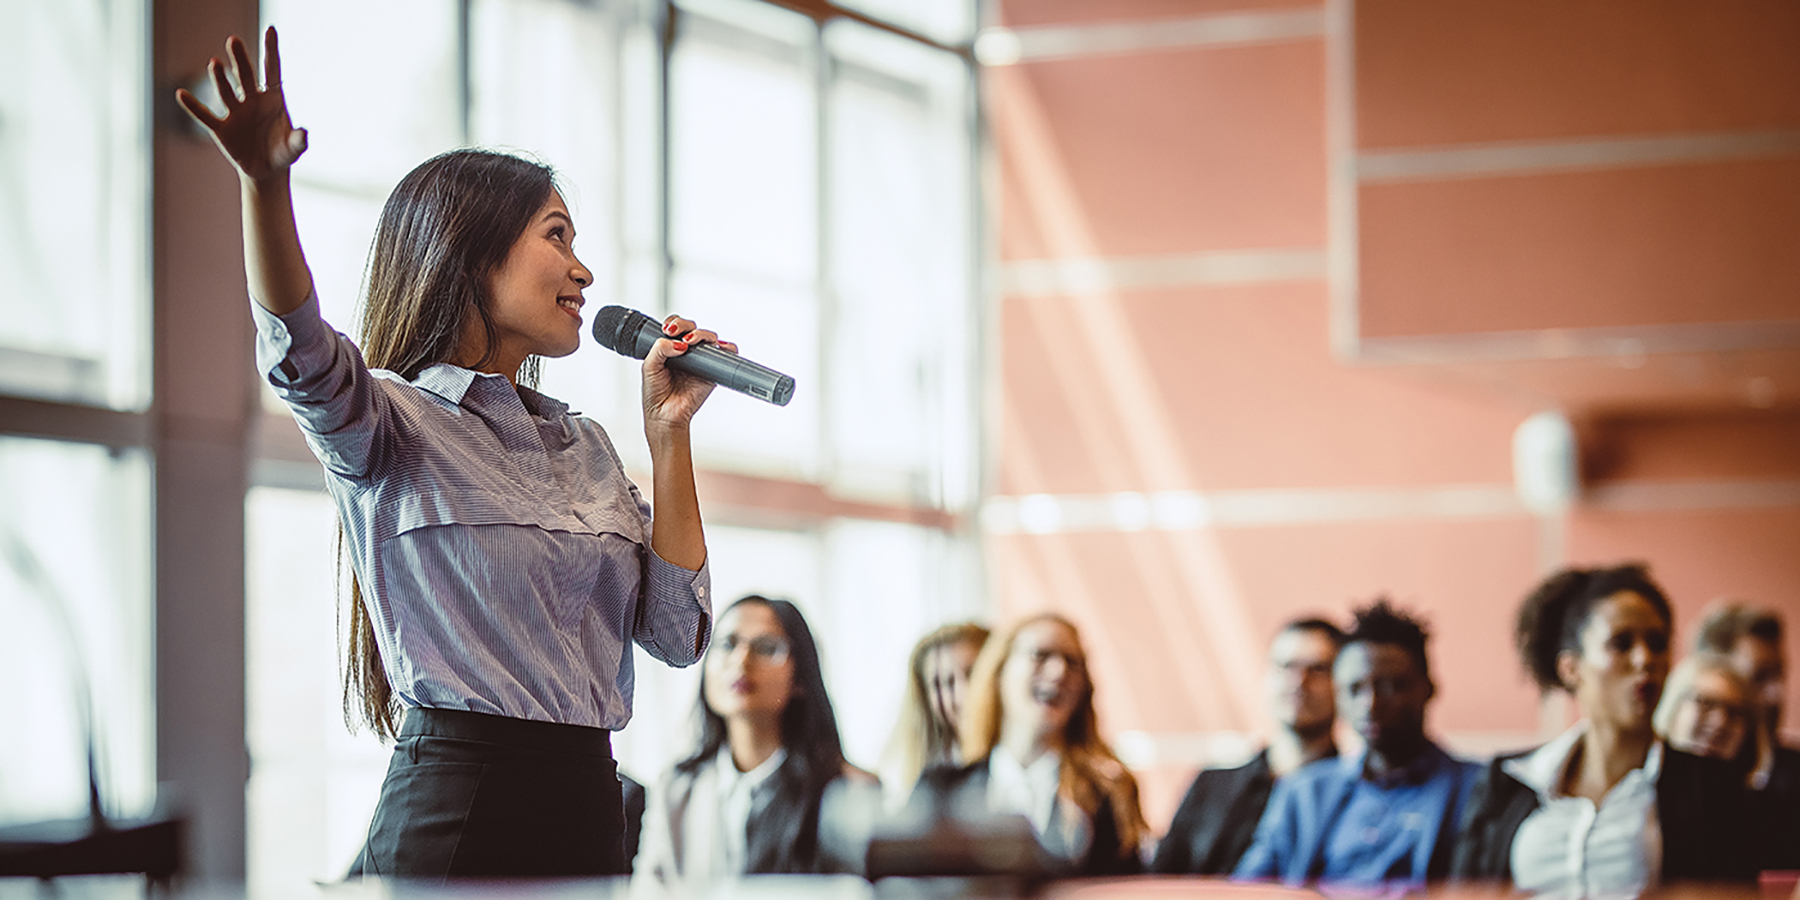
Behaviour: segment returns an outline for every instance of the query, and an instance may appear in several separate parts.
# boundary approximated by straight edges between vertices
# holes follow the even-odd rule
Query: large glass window
[[[148,36],[145,0],[60,0],[54,3],[8,2],[0,40],[0,392],[119,409],[139,409],[148,404],[148,109],[144,96]]]
[[[246,574],[247,742],[254,766],[247,789],[251,894],[279,896],[298,885],[340,879],[362,844],[388,760],[387,748],[366,733],[351,735],[344,723],[336,630],[347,624],[337,590],[335,509],[324,492],[254,488],[246,498]]]
[[[694,424],[696,454],[706,465],[808,480],[820,475],[819,264],[818,106],[814,24],[804,17],[755,2],[684,6],[669,68],[669,250],[672,261],[670,307],[737,342],[747,355],[795,377],[797,388],[789,407],[778,410],[748,398],[722,397]]]
[[[374,225],[391,186],[422,159],[467,144],[525,151],[555,166],[581,234],[576,248],[597,278],[588,300],[690,315],[743,344],[747,354],[797,377],[800,391],[787,409],[720,392],[695,430],[699,465],[754,486],[733,505],[707,509],[711,564],[720,606],[749,591],[793,598],[817,626],[833,692],[877,701],[841,705],[851,758],[873,766],[911,641],[931,624],[980,611],[973,546],[945,529],[895,523],[971,513],[976,467],[971,86],[967,64],[953,53],[857,24],[812,19],[761,0],[263,0],[263,20],[281,26],[290,109],[312,142],[295,175],[295,209],[326,319],[353,335]],[[81,815],[86,798],[81,695],[91,696],[99,773],[114,813],[143,813],[155,794],[151,437],[149,225],[151,103],[148,0],[9,3],[0,39],[0,397],[50,401],[0,407],[0,486],[0,676],[45,687],[0,695],[0,729],[31,739],[0,741],[0,821]],[[271,892],[340,874],[363,839],[387,750],[342,728],[337,675],[339,613],[331,507],[265,429],[246,512],[250,879]],[[649,481],[638,421],[636,363],[587,347],[544,366],[544,388],[607,425],[641,485]],[[698,674],[644,661],[636,722],[618,742],[627,768],[651,779],[683,748]],[[966,41],[974,18],[970,0],[859,0],[853,8],[947,42]]]
[[[828,378],[825,384],[833,489],[842,495],[955,509],[966,507],[975,498],[977,382],[972,340],[978,326],[972,288],[971,155],[969,142],[972,120],[967,70],[958,58],[853,22],[839,20],[825,31],[831,74],[828,93],[827,262],[831,327],[825,344]]]
[[[0,436],[0,623],[0,685],[0,756],[0,825],[86,816],[88,797],[87,738],[92,733],[97,775],[110,815],[146,815],[155,798],[151,595],[149,467],[144,453],[83,444]]]
[[[325,319],[341,332],[357,334],[356,317],[369,250],[383,202],[397,182],[420,161],[463,144],[456,0],[410,0],[400,3],[359,0],[263,0],[263,20],[281,29],[284,89],[294,125],[308,129],[308,150],[293,170],[295,217]]]
[[[586,292],[585,322],[590,323],[601,306],[623,302],[620,265],[620,176],[618,120],[620,18],[626,13],[615,5],[549,0],[480,0],[472,6],[471,49],[471,141],[477,145],[522,152],[553,166],[578,230],[575,249],[596,280]],[[584,349],[567,357],[543,361],[541,388],[612,429],[628,428],[638,421],[636,368],[584,338]]]
[[[928,37],[946,44],[967,44],[972,39],[976,23],[976,6],[966,0],[838,0],[841,6],[869,15],[878,20],[913,29]]]

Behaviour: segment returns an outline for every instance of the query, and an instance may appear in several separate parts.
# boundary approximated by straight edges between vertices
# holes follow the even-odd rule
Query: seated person
[[[1518,615],[1516,638],[1527,671],[1542,689],[1571,693],[1583,718],[1563,735],[1528,753],[1497,758],[1486,770],[1473,798],[1453,869],[1456,877],[1502,880],[1523,891],[1562,896],[1636,896],[1664,882],[1746,876],[1742,777],[1729,764],[1670,749],[1656,738],[1651,720],[1668,674],[1672,615],[1669,602],[1640,565],[1566,570],[1552,576],[1527,597]]]
[[[1728,655],[1741,675],[1750,680],[1757,693],[1760,712],[1756,735],[1760,756],[1750,778],[1752,812],[1762,824],[1767,847],[1761,862],[1763,868],[1800,870],[1800,749],[1779,743],[1784,708],[1787,670],[1782,618],[1772,610],[1742,603],[1715,604],[1699,627],[1696,648]]]
[[[911,801],[915,811],[925,805],[957,814],[1021,815],[1028,820],[1054,872],[1079,876],[1140,873],[1140,845],[1147,829],[1139,807],[1137,782],[1100,736],[1085,653],[1074,625],[1056,614],[1041,614],[1025,619],[988,641],[977,658],[962,714],[960,741],[965,766],[932,768],[923,775]]]
[[[1275,728],[1268,745],[1247,764],[1231,768],[1207,768],[1196,777],[1155,854],[1149,870],[1156,873],[1213,875],[1230,874],[1250,845],[1276,779],[1307,763],[1338,755],[1333,736],[1335,713],[1332,667],[1344,637],[1342,630],[1324,620],[1313,618],[1290,621],[1270,643],[1264,693]]]
[[[1690,655],[1672,670],[1652,720],[1655,732],[1669,747],[1694,755],[1737,762],[1748,778],[1759,757],[1754,724],[1758,714],[1753,686],[1737,672],[1730,658],[1703,652]]]
[[[986,627],[970,622],[942,626],[922,638],[910,654],[907,685],[899,720],[890,739],[880,770],[882,787],[893,808],[904,804],[923,770],[961,763],[956,737],[960,713],[975,659],[990,633]]]
[[[666,775],[650,794],[642,828],[643,856],[634,869],[663,881],[708,881],[755,873],[804,873],[854,871],[855,866],[827,851],[821,840],[821,819],[848,783],[874,788],[873,777],[845,763],[833,708],[825,687],[816,645],[804,618],[792,603],[751,595],[736,601],[719,616],[713,642],[705,658],[698,712],[701,727],[699,746]]]
[[[1252,844],[1233,874],[1238,879],[1278,879],[1293,886],[1313,881],[1342,886],[1414,885],[1447,874],[1458,822],[1480,767],[1451,757],[1424,735],[1424,711],[1435,691],[1426,654],[1427,635],[1420,623],[1382,600],[1355,613],[1354,622],[1335,661],[1336,706],[1367,743],[1363,753],[1309,763],[1277,782]]]

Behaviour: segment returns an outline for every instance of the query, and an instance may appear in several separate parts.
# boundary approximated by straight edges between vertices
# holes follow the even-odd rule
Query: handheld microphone
[[[748,360],[711,344],[696,344],[680,355],[667,358],[667,367],[780,406],[787,405],[795,388],[793,378]],[[623,355],[639,359],[645,359],[657,339],[668,337],[657,322],[644,314],[621,306],[613,305],[599,309],[593,323],[593,336],[598,343]]]

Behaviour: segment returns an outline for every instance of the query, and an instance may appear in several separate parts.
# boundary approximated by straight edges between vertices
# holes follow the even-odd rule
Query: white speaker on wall
[[[1579,448],[1575,430],[1567,417],[1558,411],[1545,410],[1528,417],[1514,430],[1513,455],[1515,488],[1522,504],[1536,515],[1557,515],[1568,511],[1580,493]]]

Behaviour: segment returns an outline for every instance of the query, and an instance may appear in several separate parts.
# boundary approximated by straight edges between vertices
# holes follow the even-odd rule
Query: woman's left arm
[[[664,321],[664,337],[658,340],[644,360],[642,400],[646,435],[651,453],[653,476],[652,550],[665,561],[695,571],[705,563],[707,555],[695,484],[689,425],[692,418],[715,387],[711,382],[667,368],[666,361],[701,343],[712,343],[735,353],[736,345],[719,340],[714,332],[698,329],[693,321],[672,315]]]

